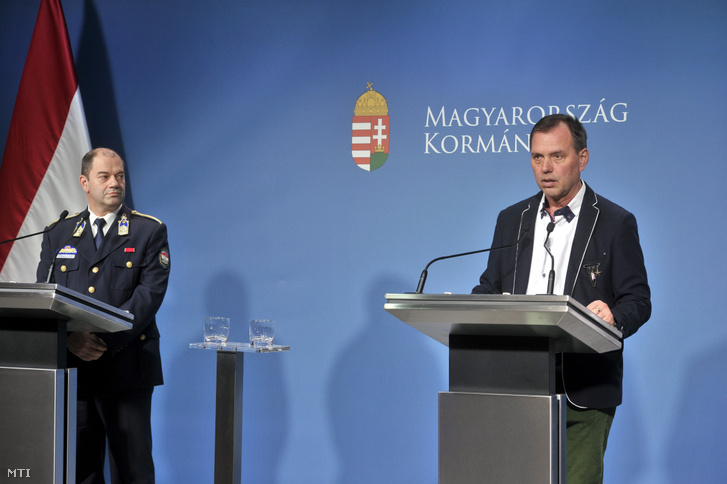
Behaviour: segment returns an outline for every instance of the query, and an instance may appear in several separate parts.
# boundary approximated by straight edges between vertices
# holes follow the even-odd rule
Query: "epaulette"
[[[64,220],[68,220],[78,216],[81,212],[76,212],[76,213],[72,215],[66,216]],[[47,225],[47,226],[51,226],[55,224],[60,221],[60,219],[56,219]]]
[[[135,215],[147,218],[155,221],[159,223],[160,224],[162,224],[161,220],[160,220],[157,218],[150,215],[144,214],[139,212],[135,210],[132,210],[132,214]]]

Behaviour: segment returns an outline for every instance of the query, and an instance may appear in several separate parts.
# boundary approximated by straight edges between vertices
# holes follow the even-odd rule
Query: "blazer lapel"
[[[529,200],[527,206],[521,215],[519,234],[527,230],[527,234],[524,235],[518,247],[513,285],[513,294],[526,294],[532,258],[534,236],[536,216],[538,212],[538,205],[542,196],[542,192]]]
[[[574,292],[578,274],[583,263],[588,246],[592,238],[599,215],[598,200],[594,191],[586,184],[586,191],[580,212],[579,219],[571,251],[565,284],[565,294],[572,296]]]

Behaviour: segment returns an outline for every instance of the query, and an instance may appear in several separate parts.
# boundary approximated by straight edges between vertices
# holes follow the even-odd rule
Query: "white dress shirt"
[[[526,294],[530,295],[547,294],[548,277],[554,260],[555,280],[553,294],[564,295],[565,280],[572,246],[579,218],[579,214],[586,190],[585,182],[582,182],[580,190],[568,205],[574,216],[569,222],[564,215],[556,215],[553,220],[546,210],[545,215],[541,216],[547,203],[544,194],[541,200],[540,211],[536,216],[533,250],[528,284]],[[547,235],[547,227],[550,222],[554,222],[555,226],[547,241],[548,246],[553,256],[552,260],[544,246]]]
[[[115,211],[107,214],[100,218],[89,209],[89,224],[91,225],[92,233],[95,238],[97,230],[97,226],[95,223],[96,219],[101,218],[105,219],[105,224],[103,228],[104,237],[108,232],[113,222],[116,218],[121,207],[120,205]]]

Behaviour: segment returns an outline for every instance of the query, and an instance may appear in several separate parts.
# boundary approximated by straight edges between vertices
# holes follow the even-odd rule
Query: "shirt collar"
[[[107,214],[102,217],[98,216],[89,209],[89,223],[92,227],[94,224],[96,219],[101,218],[105,219],[106,223],[104,233],[106,233],[113,222],[116,218],[122,207],[121,204],[116,210]]]
[[[568,223],[569,223],[579,214],[585,194],[586,184],[582,180],[581,187],[571,202],[565,207],[559,209],[554,213],[555,217],[563,216]],[[540,213],[542,218],[549,214],[547,210],[549,206],[548,201],[543,193],[541,200],[541,209]]]

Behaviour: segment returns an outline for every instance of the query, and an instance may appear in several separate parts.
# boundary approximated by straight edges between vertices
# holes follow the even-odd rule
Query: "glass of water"
[[[269,319],[252,319],[250,321],[249,328],[250,342],[254,348],[269,348],[273,346],[274,332],[274,321]]]
[[[204,317],[204,338],[206,343],[213,343],[224,344],[228,341],[230,328],[230,317]]]

